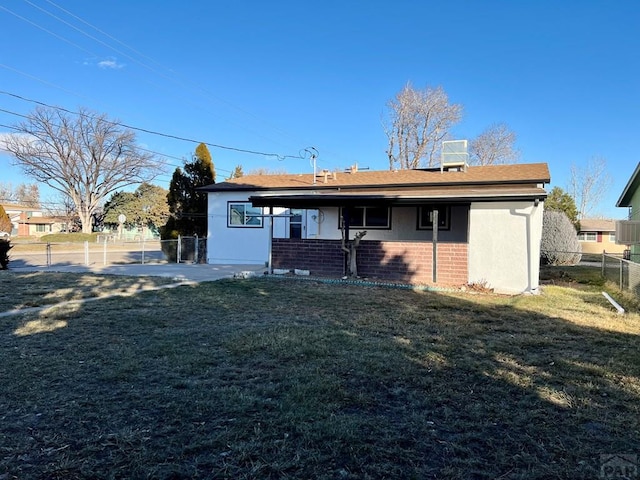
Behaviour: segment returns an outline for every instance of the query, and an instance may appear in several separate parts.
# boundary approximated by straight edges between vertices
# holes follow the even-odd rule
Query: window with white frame
[[[47,226],[43,224],[36,224],[36,232],[41,233],[48,231],[47,230]]]
[[[609,242],[614,243],[615,243],[616,239],[616,237],[615,232],[609,232]]]
[[[425,205],[418,208],[418,230],[433,230],[434,211],[438,211],[438,230],[450,230],[450,213],[451,211],[450,206],[444,205]]]
[[[262,228],[263,224],[263,212],[261,207],[254,207],[250,202],[228,202],[228,227],[235,228]]]
[[[584,242],[597,242],[597,233],[595,232],[580,232],[578,235],[578,240]]]
[[[389,207],[349,207],[346,209],[340,209],[340,218],[349,217],[349,226],[357,228],[378,229],[391,229],[391,213]],[[340,222],[339,227],[342,226]]]

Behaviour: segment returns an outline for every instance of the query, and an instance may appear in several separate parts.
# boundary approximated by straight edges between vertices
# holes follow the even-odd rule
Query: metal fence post
[[[143,235],[142,240],[142,257],[141,262],[144,266],[145,260],[145,239]]]
[[[89,245],[88,241],[85,241],[84,244],[84,250],[85,266],[89,266]]]
[[[103,245],[103,265],[106,266],[107,264],[107,237],[105,234]]]
[[[623,288],[623,261],[624,260],[620,259],[620,266],[619,279],[620,289],[622,292]]]
[[[195,249],[194,256],[194,263],[197,264],[198,264],[198,256],[199,244],[199,240],[197,234],[195,234],[194,237],[194,245]]]
[[[52,260],[51,255],[51,244],[48,242],[47,241],[46,248],[46,263],[47,267],[51,267]]]
[[[605,272],[606,261],[606,257],[604,252],[603,250],[602,256],[601,271],[601,275],[604,279],[606,277]]]
[[[177,263],[180,263],[181,253],[181,235],[178,235],[177,244],[176,259]]]

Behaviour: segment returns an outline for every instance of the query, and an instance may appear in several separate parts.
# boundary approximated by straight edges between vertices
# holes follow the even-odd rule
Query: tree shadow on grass
[[[485,303],[482,296],[454,296],[425,292],[308,282],[255,280],[215,282],[185,289],[141,294],[134,301],[108,300],[49,317],[48,321],[67,321],[67,326],[48,333],[18,336],[16,330],[32,317],[3,319],[0,328],[0,357],[11,378],[3,393],[4,416],[0,437],[5,439],[0,472],[19,477],[68,478],[114,477],[148,478],[597,478],[601,454],[638,452],[640,373],[636,334],[588,327],[536,312],[536,297],[528,298],[526,305],[501,297]]]
[[[172,281],[171,279],[145,276],[126,276],[104,275],[91,273],[49,272],[36,271],[32,272],[24,272],[4,271],[0,277],[4,284],[12,286],[0,292],[0,313],[18,309],[53,306],[64,302],[85,300],[98,298],[110,295],[117,295],[121,296],[132,295],[137,291],[155,288]]]

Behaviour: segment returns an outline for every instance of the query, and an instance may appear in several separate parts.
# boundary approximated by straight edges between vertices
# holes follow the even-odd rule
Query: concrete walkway
[[[265,265],[236,265],[182,264],[156,263],[149,264],[136,264],[80,266],[76,265],[53,265],[49,267],[29,267],[9,268],[16,272],[32,271],[69,272],[79,273],[88,272],[99,274],[139,276],[154,276],[169,277],[176,280],[198,282],[219,280],[225,278],[232,278],[237,274],[244,272],[253,272],[261,276],[266,269]]]

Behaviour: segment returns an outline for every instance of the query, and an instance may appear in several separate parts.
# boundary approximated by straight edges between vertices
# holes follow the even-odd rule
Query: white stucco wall
[[[227,214],[228,202],[248,202],[248,195],[241,193],[226,193],[208,193],[208,223],[207,246],[207,263],[214,264],[265,264],[268,260],[268,240],[269,236],[268,221],[264,220],[262,228],[227,228]]]
[[[539,265],[542,224],[543,203],[541,202],[536,206],[531,202],[503,202],[499,203],[472,203],[470,211],[468,260],[469,264],[469,283],[486,282],[498,292],[510,293],[535,292],[539,286]]]
[[[228,227],[228,202],[248,202],[249,196],[254,195],[254,192],[209,192],[208,197],[207,263],[214,264],[266,264],[268,260],[269,226],[270,218],[263,218],[263,227],[259,228]],[[318,212],[314,210],[305,210],[303,217],[303,238],[317,238],[324,222],[318,222]],[[273,238],[287,238],[289,230],[289,217],[273,218]],[[274,208],[272,213],[286,215],[289,210],[282,208]],[[266,215],[270,210],[264,207],[263,211]]]

